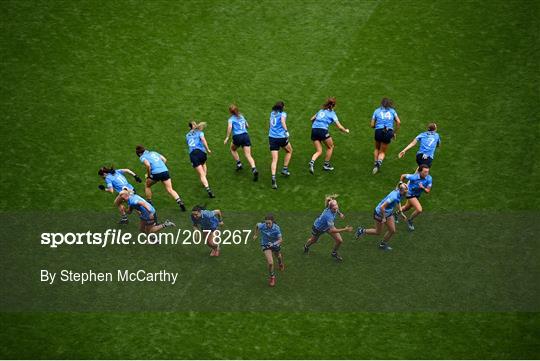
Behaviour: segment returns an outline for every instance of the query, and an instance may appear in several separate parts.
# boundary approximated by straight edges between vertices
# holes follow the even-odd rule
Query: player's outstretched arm
[[[256,240],[258,238],[259,232],[258,224],[256,224],[254,228],[253,239],[254,240]]]
[[[335,123],[339,130],[343,132],[343,133],[347,133],[347,134],[349,133],[349,129],[346,128],[342,126],[340,122],[336,120]]]
[[[417,144],[417,140],[416,138],[399,153],[398,157],[401,158],[405,155],[405,153]]]

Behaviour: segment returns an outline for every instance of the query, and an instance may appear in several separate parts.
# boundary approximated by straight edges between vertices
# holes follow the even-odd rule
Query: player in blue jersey
[[[134,172],[129,169],[115,169],[111,166],[112,167],[101,167],[98,171],[98,176],[105,180],[105,185],[100,184],[98,187],[100,190],[111,193],[117,192],[118,193],[125,189],[129,190],[134,191],[134,188],[129,182],[123,174],[129,174],[134,177],[135,181],[138,183],[142,182],[141,178],[137,176]],[[120,218],[119,224],[128,224],[128,219],[127,215],[123,209],[123,207],[119,207],[119,211],[121,215],[121,220]]]
[[[284,104],[282,101],[278,101],[273,107],[270,115],[269,138],[269,142],[272,159],[271,165],[272,183],[272,188],[277,189],[276,174],[280,148],[283,148],[285,152],[284,163],[281,173],[285,176],[289,176],[290,174],[288,167],[292,156],[292,146],[289,141],[289,134],[286,122],[287,114],[284,110]]]
[[[228,124],[226,137],[223,144],[227,144],[232,132],[232,142],[230,146],[230,150],[233,157],[236,162],[236,171],[242,170],[243,166],[237,151],[238,148],[242,148],[244,152],[245,156],[251,167],[254,182],[258,180],[258,171],[254,160],[251,154],[251,141],[247,130],[249,126],[248,122],[240,112],[238,107],[233,104],[229,106],[230,117],[228,120]]]
[[[373,174],[377,173],[382,165],[389,143],[390,145],[391,140],[396,138],[396,135],[401,123],[393,104],[392,100],[383,97],[380,107],[374,111],[371,121],[371,127],[375,129],[375,136],[374,163]],[[395,124],[395,130],[394,127],[394,122]]]
[[[356,239],[363,235],[381,235],[385,224],[387,231],[384,235],[382,240],[379,245],[379,249],[387,251],[391,251],[392,249],[389,245],[389,241],[396,231],[395,221],[393,215],[394,209],[397,209],[398,213],[406,220],[406,216],[403,214],[401,206],[401,198],[407,194],[408,188],[407,184],[400,182],[397,188],[395,189],[379,202],[374,211],[373,217],[375,221],[375,225],[374,228],[366,229],[362,227],[359,227],[356,232]]]
[[[140,220],[140,231],[147,234],[151,233],[155,233],[167,227],[174,227],[175,225],[172,221],[166,220],[162,223],[158,223],[157,213],[154,207],[148,202],[141,197],[128,190],[122,190],[117,197],[115,201],[115,205],[123,207],[123,202],[127,203],[128,207],[127,213],[129,214],[134,210],[139,214]]]
[[[339,121],[334,109],[336,105],[336,99],[332,97],[327,99],[319,111],[311,118],[312,124],[311,141],[312,139],[316,151],[313,155],[309,163],[309,170],[311,174],[314,174],[314,165],[316,160],[322,153],[322,146],[323,142],[326,147],[325,161],[322,169],[326,171],[331,171],[335,168],[329,163],[333,153],[334,145],[333,140],[329,133],[329,125],[333,123],[338,127],[338,129],[344,133],[349,133],[349,129],[343,127]]]
[[[327,233],[336,241],[332,251],[331,256],[338,261],[342,261],[344,259],[338,254],[338,250],[343,241],[340,232],[352,232],[353,229],[350,225],[343,228],[336,228],[334,224],[336,216],[338,216],[343,219],[344,215],[340,212],[338,203],[336,199],[337,195],[330,195],[325,198],[325,208],[319,217],[315,221],[312,227],[312,234],[304,246],[304,253],[308,254],[310,246],[317,242],[317,241],[322,234]]]
[[[427,131],[419,134],[416,138],[399,153],[399,158],[402,158],[406,152],[417,144],[419,144],[419,149],[416,155],[416,161],[419,166],[424,164],[431,168],[432,161],[433,161],[435,152],[438,147],[440,147],[441,141],[440,135],[437,132],[437,125],[434,123],[430,123],[428,126]]]
[[[215,197],[209,185],[207,178],[207,167],[206,163],[207,159],[207,154],[211,153],[204,135],[203,131],[206,126],[206,122],[196,123],[194,120],[188,123],[190,130],[186,135],[186,140],[189,150],[189,155],[192,166],[198,174],[201,182],[211,199]]]
[[[146,200],[152,204],[152,194],[151,187],[158,182],[161,181],[165,187],[166,190],[176,202],[182,211],[186,211],[186,209],[183,201],[178,194],[173,188],[168,169],[166,165],[167,159],[162,155],[157,152],[147,150],[143,145],[138,145],[136,148],[136,153],[140,160],[144,165],[146,169],[146,177],[145,190]]]
[[[260,233],[261,237],[260,244],[266,258],[269,272],[269,286],[275,286],[276,280],[273,256],[275,255],[278,261],[279,270],[283,271],[285,267],[283,261],[283,257],[281,251],[281,245],[283,241],[280,227],[275,223],[273,215],[270,214],[265,217],[264,222],[256,223],[253,239],[256,240]]]
[[[212,211],[210,210],[206,210],[204,206],[198,205],[192,208],[191,218],[194,228],[202,231],[202,236],[206,243],[211,249],[210,257],[216,257],[220,255],[220,242],[215,242],[214,240],[216,231],[223,225],[223,221],[222,212],[218,209]]]
[[[429,175],[430,168],[425,164],[421,164],[415,174],[405,174],[401,175],[401,182],[408,181],[408,191],[406,197],[407,201],[404,207],[403,205],[402,211],[405,212],[414,207],[413,213],[408,218],[407,223],[410,231],[414,231],[413,219],[414,219],[424,211],[419,201],[420,196],[424,192],[428,194],[430,193],[433,183],[431,175]]]

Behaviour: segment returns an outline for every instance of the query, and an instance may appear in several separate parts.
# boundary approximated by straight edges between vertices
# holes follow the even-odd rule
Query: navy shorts
[[[431,168],[431,163],[432,165],[433,158],[430,157],[421,153],[417,153],[416,156],[416,161],[418,165],[419,166],[423,164],[424,164]]]
[[[269,142],[271,152],[272,151],[278,151],[280,148],[285,147],[289,144],[288,138],[279,138],[269,137]]]
[[[312,128],[311,136],[311,140],[314,141],[324,141],[329,138],[330,138],[330,135],[328,129],[316,128]]]
[[[274,252],[280,252],[281,250],[281,246],[279,245],[272,246],[266,245],[262,245],[264,246],[261,246],[263,252],[267,250],[272,250]]]
[[[154,215],[153,219],[151,219],[151,220],[147,218],[142,216],[140,217],[141,221],[144,221],[147,226],[151,226],[156,225],[158,224],[158,220],[157,211]]]
[[[232,141],[235,146],[238,147],[250,147],[251,145],[250,138],[248,134],[249,133],[243,133],[241,134],[233,135]]]
[[[311,232],[313,236],[319,236],[327,232],[328,231],[324,231],[320,230],[313,225],[312,228],[312,232]]]
[[[377,213],[376,210],[374,210],[373,215],[374,220],[378,222],[378,223],[382,223],[382,216]]]
[[[380,142],[387,144],[391,143],[394,133],[393,129],[389,129],[386,128],[382,129],[376,129],[375,132],[375,138],[374,136],[375,141]]]
[[[151,174],[149,178],[154,181],[165,181],[171,178],[170,177],[168,170],[164,172],[153,174]]]
[[[195,168],[206,163],[207,159],[207,154],[201,150],[200,149],[196,149],[189,153],[190,160],[193,167],[194,168]]]

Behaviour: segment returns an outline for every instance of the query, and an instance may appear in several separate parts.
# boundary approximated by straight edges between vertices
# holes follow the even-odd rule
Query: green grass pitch
[[[166,1],[5,1],[0,4],[0,72],[2,185],[0,235],[2,306],[18,300],[34,312],[0,312],[0,358],[489,358],[539,358],[540,334],[538,260],[540,209],[535,199],[540,175],[539,116],[539,3],[535,1],[390,1],[207,1]],[[39,268],[49,251],[35,245],[32,230],[74,219],[65,228],[80,226],[76,216],[98,214],[116,221],[110,198],[96,190],[98,166],[110,164],[143,173],[133,148],[139,142],[166,155],[174,184],[189,206],[201,202],[223,210],[228,223],[236,225],[271,210],[283,218],[287,268],[274,290],[266,287],[264,260],[256,245],[224,251],[219,263],[209,261],[201,246],[154,256],[182,268],[195,282],[183,292],[163,294],[162,302],[178,302],[174,312],[42,312],[39,287],[25,294],[24,277]],[[396,154],[432,120],[437,121],[443,143],[433,164],[434,192],[422,200],[426,214],[417,219],[417,232],[409,235],[400,224],[391,258],[376,252],[376,238],[356,242],[348,235],[343,248],[344,264],[334,265],[329,256],[330,240],[322,239],[307,260],[300,251],[325,194],[338,193],[349,224],[371,224],[370,211],[393,187],[401,174],[414,170],[414,151],[399,161]],[[306,171],[313,148],[309,138],[310,118],[328,95],[337,97],[337,116],[352,131],[348,136],[331,129],[336,144],[333,174],[323,173],[319,159],[315,177]],[[284,99],[294,151],[289,179],[278,178],[279,190],[271,190],[266,126],[271,105]],[[228,104],[236,102],[250,123],[250,134],[261,180],[253,184],[246,170],[238,175],[224,141]],[[403,125],[379,175],[371,175],[373,136],[368,121],[383,96],[394,98]],[[190,118],[209,122],[205,133],[213,154],[208,158],[209,181],[218,198],[208,201],[188,158],[184,138]],[[178,218],[176,206],[158,184],[154,199],[159,212]],[[79,265],[89,267],[96,258],[108,266],[123,258],[115,252],[85,254]],[[140,250],[131,250],[131,260],[156,265]],[[144,294],[123,290],[136,300],[155,297],[150,290]],[[74,262],[59,251],[48,260]],[[20,281],[8,276],[23,269]],[[16,254],[22,245],[33,252]]]

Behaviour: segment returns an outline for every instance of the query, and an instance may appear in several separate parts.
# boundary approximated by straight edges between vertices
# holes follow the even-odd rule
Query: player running
[[[438,147],[440,147],[441,141],[440,136],[437,132],[437,125],[434,123],[430,123],[428,126],[427,131],[419,134],[416,138],[399,153],[399,158],[403,157],[407,151],[419,143],[419,149],[416,155],[416,161],[419,166],[424,164],[431,168],[432,161],[433,161],[435,152]]]
[[[288,168],[292,155],[292,146],[289,142],[289,134],[286,123],[287,114],[284,110],[284,102],[278,101],[273,107],[270,115],[269,138],[269,142],[272,159],[271,165],[272,183],[272,188],[277,190],[276,173],[280,147],[283,148],[285,152],[284,162],[281,174],[288,177],[290,174]]]
[[[146,200],[152,204],[152,194],[151,187],[158,182],[161,181],[165,187],[166,191],[170,194],[179,206],[182,211],[187,211],[184,203],[178,194],[173,188],[168,169],[166,165],[167,159],[162,155],[157,152],[147,150],[143,145],[138,145],[136,148],[136,153],[140,160],[146,167],[146,177],[145,190]]]
[[[214,241],[216,231],[223,225],[222,214],[219,209],[213,210],[206,210],[204,206],[198,205],[192,208],[191,218],[194,228],[200,230],[202,233],[202,237],[205,237],[206,243],[211,249],[210,257],[218,257],[220,254],[220,247],[219,242]]]
[[[311,117],[312,125],[311,139],[313,142],[316,151],[312,156],[311,160],[309,163],[309,170],[311,174],[314,174],[314,165],[316,160],[322,153],[322,146],[323,142],[327,149],[324,162],[323,170],[328,171],[334,170],[334,168],[330,162],[333,152],[334,146],[333,140],[329,133],[328,129],[330,124],[335,123],[339,130],[345,133],[349,134],[349,129],[343,127],[340,123],[334,109],[336,105],[336,99],[332,97],[327,99],[319,111],[315,115]]]
[[[166,219],[163,223],[159,224],[155,208],[150,203],[139,196],[128,190],[124,190],[120,192],[115,201],[115,205],[122,208],[125,201],[129,207],[126,213],[130,214],[134,210],[139,214],[140,220],[140,231],[147,234],[152,233],[156,233],[167,227],[173,227],[176,225],[172,222]]]
[[[381,102],[381,106],[374,111],[371,121],[371,127],[375,129],[375,138],[374,163],[373,174],[377,173],[382,165],[388,146],[391,142],[391,140],[396,138],[397,131],[400,127],[401,122],[394,108],[393,101],[387,98],[383,98]],[[396,124],[396,128],[394,132],[394,121]]]
[[[112,167],[101,167],[98,171],[98,175],[105,180],[105,185],[100,184],[98,187],[100,190],[111,193],[117,192],[118,193],[125,189],[132,191],[134,191],[134,188],[129,182],[123,174],[129,174],[134,177],[135,181],[138,183],[142,182],[141,178],[137,176],[134,172],[129,169],[115,169],[111,166]],[[124,207],[118,207],[121,217],[119,224],[128,224],[128,219],[127,215],[125,212]]]
[[[408,179],[408,191],[406,197],[407,201],[401,211],[405,212],[414,207],[413,213],[408,218],[407,223],[409,231],[414,231],[415,228],[412,220],[422,213],[423,209],[419,201],[420,196],[424,192],[428,194],[430,193],[432,186],[432,178],[429,174],[430,168],[425,164],[421,164],[419,167],[417,172],[413,174],[403,174],[400,178],[402,182]]]
[[[343,242],[340,232],[352,232],[353,228],[351,226],[347,226],[344,228],[335,228],[334,223],[335,219],[338,214],[343,220],[344,216],[339,210],[339,207],[336,199],[337,195],[332,195],[325,198],[325,208],[322,213],[315,221],[312,227],[312,235],[304,246],[304,253],[308,254],[310,246],[317,242],[317,241],[322,234],[327,233],[335,240],[335,244],[331,254],[331,256],[338,261],[342,261],[343,259],[338,253],[339,248]]]
[[[280,271],[283,271],[285,267],[283,261],[283,257],[281,251],[281,245],[283,241],[280,228],[274,221],[274,216],[270,214],[266,216],[264,222],[256,223],[253,239],[256,240],[260,232],[261,236],[260,244],[265,255],[269,272],[269,286],[275,286],[276,280],[273,257],[275,255],[278,261],[278,266]]]
[[[228,121],[227,135],[224,141],[224,145],[228,143],[232,131],[232,142],[230,148],[231,153],[236,163],[236,170],[238,171],[242,169],[243,165],[238,154],[237,149],[241,147],[243,149],[245,156],[251,167],[254,182],[258,180],[258,173],[255,162],[251,154],[251,141],[247,130],[249,126],[248,122],[240,112],[236,105],[233,104],[229,106],[229,112],[231,115]]]
[[[190,130],[186,135],[186,140],[189,150],[189,156],[193,167],[198,174],[201,182],[208,194],[209,198],[215,198],[215,197],[209,185],[207,178],[207,167],[206,163],[207,159],[207,154],[211,153],[204,135],[203,131],[207,124],[205,122],[197,123],[194,120],[188,123]]]
[[[366,229],[362,227],[359,227],[356,232],[356,239],[365,234],[370,235],[380,235],[383,230],[383,226],[386,225],[387,231],[379,245],[379,249],[386,251],[391,251],[392,249],[388,243],[393,235],[396,231],[395,221],[393,216],[393,212],[395,207],[405,220],[408,218],[403,214],[401,206],[401,197],[407,194],[408,188],[407,184],[400,182],[397,188],[388,194],[377,206],[374,211],[373,217],[375,220],[375,228]]]

